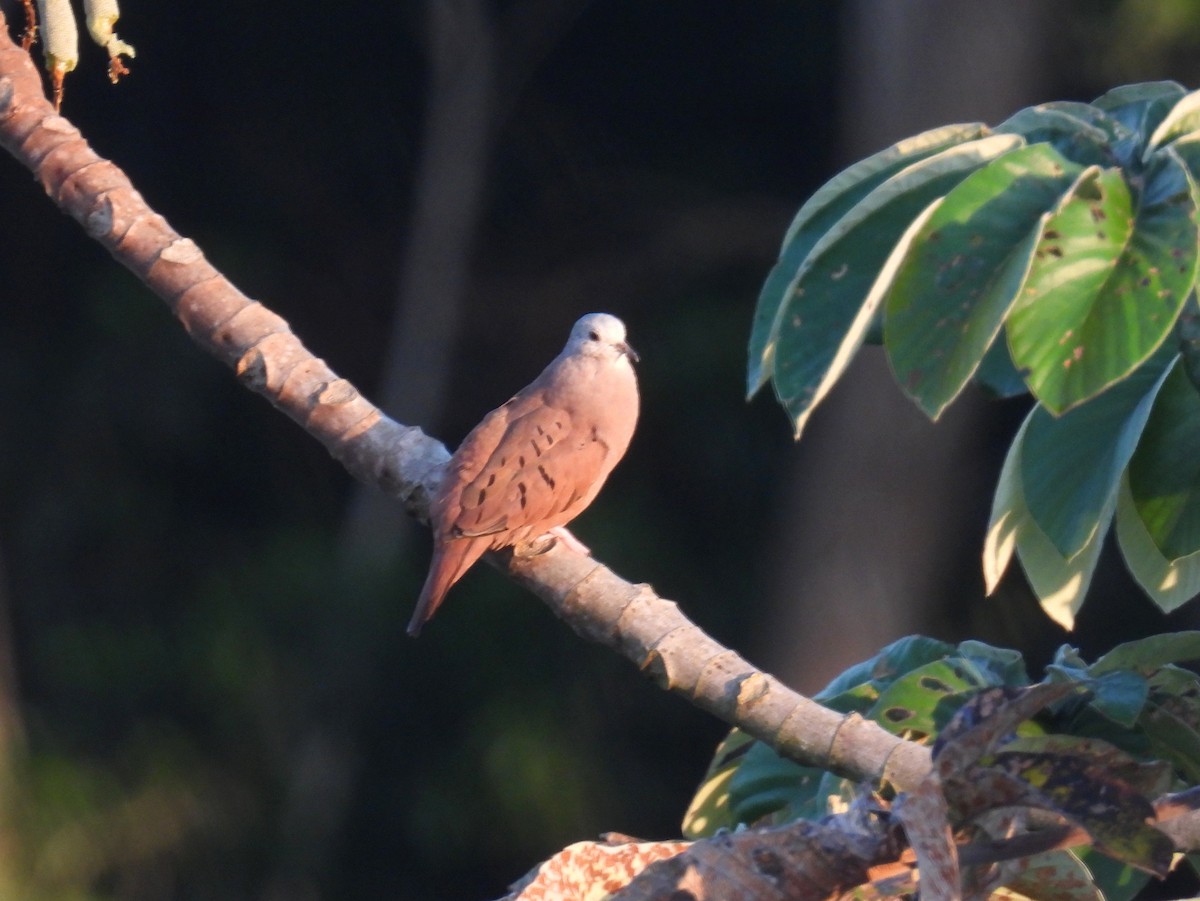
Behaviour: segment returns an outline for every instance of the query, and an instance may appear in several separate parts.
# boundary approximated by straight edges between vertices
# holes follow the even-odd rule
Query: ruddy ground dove
[[[429,512],[435,544],[430,569],[407,632],[415,637],[441,604],[448,590],[486,551],[511,546],[524,549],[541,536],[568,523],[593,501],[610,472],[626,451],[637,421],[639,400],[632,362],[639,358],[626,341],[626,328],[619,318],[603,313],[590,313],[577,321],[563,350],[532,383],[487,416],[468,434],[449,462]]]

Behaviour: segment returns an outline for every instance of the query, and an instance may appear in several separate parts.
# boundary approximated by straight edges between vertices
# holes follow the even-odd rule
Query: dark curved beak
[[[618,349],[633,362],[636,363],[640,361],[640,356],[628,342],[622,342],[618,345]]]

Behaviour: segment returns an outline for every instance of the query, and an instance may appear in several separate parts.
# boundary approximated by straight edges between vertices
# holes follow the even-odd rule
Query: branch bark
[[[199,346],[232,368],[241,382],[295,421],[356,477],[399,500],[410,514],[425,520],[429,497],[450,454],[418,428],[393,422],[303,345],[280,316],[247,297],[209,263],[196,243],[180,235],[144,201],[118,166],[97,156],[70,121],[56,113],[42,93],[41,82],[28,54],[13,43],[0,14],[0,144],[32,172],[54,202],[164,301]],[[666,687],[805,764],[829,768],[861,781],[887,779],[901,789],[916,785],[929,767],[928,750],[894,737],[869,721],[837,714],[794,692],[708,636],[646,585],[631,585],[594,560],[560,546],[536,558],[492,560],[530,588],[581,635],[620,652]]]

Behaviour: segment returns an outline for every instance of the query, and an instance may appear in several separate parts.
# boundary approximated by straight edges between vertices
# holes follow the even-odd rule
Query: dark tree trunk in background
[[[762,618],[778,639],[763,662],[800,690],[815,691],[840,671],[897,638],[917,631],[952,640],[937,607],[950,589],[961,603],[979,603],[981,577],[950,587],[947,574],[963,573],[962,556],[977,561],[986,528],[986,512],[970,499],[986,493],[996,474],[979,465],[987,456],[989,405],[970,387],[935,425],[901,394],[880,348],[865,350],[810,424],[797,450],[795,469],[783,488],[783,517],[775,529],[770,601]],[[861,0],[845,6],[841,117],[842,166],[862,158],[902,138],[942,124],[975,120],[996,124],[1021,107],[1049,99],[1042,66],[1043,12],[1034,0],[916,0],[907,3]]]

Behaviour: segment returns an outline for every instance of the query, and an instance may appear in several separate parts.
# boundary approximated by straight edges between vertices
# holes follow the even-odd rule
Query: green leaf
[[[1059,102],[1039,105],[1023,109],[995,128],[995,133],[1014,133],[1022,135],[1030,145],[1044,143],[1050,145],[1068,159],[1085,166],[1089,165],[1112,166],[1117,162],[1112,146],[1118,137],[1131,137],[1132,133],[1097,109],[1087,104]]]
[[[1130,572],[1159,608],[1166,612],[1171,612],[1200,593],[1200,552],[1174,560],[1166,559],[1147,530],[1136,508],[1126,477],[1122,482],[1116,516],[1117,536],[1122,553]]]
[[[973,690],[989,686],[989,681],[962,659],[933,662],[914,670],[892,684],[882,693],[868,716],[893,733],[914,738],[936,737]]]
[[[1144,888],[1151,878],[1149,874],[1122,864],[1090,848],[1077,849],[1077,853],[1088,870],[1095,885],[1101,889],[1103,901],[1131,901]]]
[[[1181,632],[1157,635],[1120,644],[1098,659],[1090,668],[1091,674],[1097,676],[1121,670],[1135,671],[1146,675],[1166,665],[1200,660],[1200,631],[1185,631]]]
[[[1183,737],[1184,746],[1191,747],[1191,743],[1200,739],[1195,733],[1200,726],[1200,678],[1195,673],[1172,664],[1166,664],[1150,678],[1152,707],[1147,709],[1147,716],[1161,717],[1169,713],[1173,731],[1185,726],[1190,734]],[[1148,741],[1143,757],[1154,755],[1166,760],[1166,754],[1161,746]],[[1179,773],[1192,783],[1197,781],[1193,774],[1195,769],[1189,770],[1179,766]]]
[[[849,712],[850,708],[840,705],[834,700],[865,684],[875,686],[875,692],[871,704],[881,691],[906,674],[924,665],[947,658],[955,652],[955,647],[951,644],[921,635],[914,635],[901,638],[888,645],[872,658],[854,665],[833,680],[813,697],[824,705],[840,712]]]
[[[1170,147],[1153,157],[1135,211],[1132,196],[1120,170],[1087,169],[1047,223],[1025,286],[1008,319],[1009,344],[1017,367],[1030,370],[1026,379],[1037,398],[1057,415],[1099,393],[1131,372],[1156,349],[1171,329],[1195,279],[1197,256],[1197,231],[1192,183],[1185,166]]]
[[[793,761],[780,757],[769,745],[755,741],[728,780],[729,802],[733,823],[752,823],[796,802],[807,786],[814,790],[821,777],[821,770],[801,766]]]
[[[1093,675],[1088,669],[1052,664],[1046,667],[1049,682],[1073,682],[1086,687],[1092,693],[1088,702],[1090,709],[1109,722],[1118,724],[1125,729],[1132,729],[1148,698],[1149,689],[1145,678],[1135,672],[1119,671]]]
[[[1158,393],[1142,436],[1129,467],[1129,486],[1138,515],[1155,545],[1167,560],[1172,561],[1200,552],[1200,402],[1200,395],[1190,381],[1183,366],[1175,365]]]
[[[888,291],[884,344],[901,386],[931,418],[937,418],[968,381],[995,338],[1029,268],[1047,214],[1082,171],[1082,167],[1066,159],[1048,143],[1016,149],[968,176],[952,190],[916,233]]]
[[[1023,655],[1015,650],[991,646],[977,640],[966,640],[958,646],[957,655],[969,660],[979,670],[987,674],[985,681],[990,686],[1004,685],[1014,687],[1023,687],[1030,683]]]
[[[709,836],[722,828],[733,829],[738,822],[730,807],[729,783],[755,739],[735,727],[718,746],[708,770],[691,801],[683,819],[682,833],[686,838],[695,839]]]
[[[1154,130],[1147,143],[1147,152],[1151,152],[1156,148],[1200,129],[1200,90],[1185,95],[1174,105]]]
[[[1150,703],[1139,720],[1139,727],[1150,742],[1151,754],[1155,757],[1169,762],[1186,781],[1193,784],[1200,781],[1200,736],[1192,725],[1162,705]]]
[[[1052,101],[1038,106],[1042,108],[1065,113],[1083,121],[1094,127],[1101,129],[1109,138],[1108,144],[1134,135],[1136,132],[1095,102],[1087,103],[1076,101]]]
[[[1146,144],[1154,131],[1180,99],[1186,94],[1186,89],[1175,81],[1157,81],[1120,86],[1107,92],[1092,102],[1093,106],[1103,110],[1139,136],[1139,144]]]
[[[1135,450],[1157,392],[1168,372],[1164,362],[1148,363],[1112,389],[1058,418],[1039,406],[1030,415],[1021,450],[1021,476],[1026,504],[1037,524],[1064,558],[1071,560],[1100,529],[1106,529],[1115,504],[1120,477]]]
[[[1193,133],[1179,138],[1170,144],[1169,148],[1173,155],[1182,161],[1192,178],[1193,186],[1200,180],[1200,140],[1200,133]],[[1161,152],[1156,150],[1156,155]]]
[[[1006,336],[1002,333],[998,334],[985,354],[975,374],[975,380],[983,389],[996,398],[1002,399],[1014,397],[1028,393],[1028,388],[1022,376],[1013,363],[1007,344]]]
[[[1185,372],[1193,386],[1200,392],[1200,310],[1194,290],[1185,305],[1176,323],[1176,336],[1182,355]]]
[[[818,241],[805,260],[784,304],[780,307],[776,324],[777,341],[773,351],[774,383],[777,396],[794,421],[797,437],[813,410],[847,366],[862,341],[905,244],[930,209],[931,201],[936,201],[973,170],[1021,143],[1017,136],[994,136],[954,147],[913,164],[872,191]]]
[[[1105,718],[1125,728],[1133,728],[1147,701],[1149,690],[1146,680],[1135,672],[1115,671],[1105,673],[1092,682],[1093,697],[1090,702],[1092,707]]]
[[[814,767],[805,767],[781,756],[770,747],[735,728],[718,747],[713,760],[684,817],[683,834],[692,839],[710,836],[720,829],[732,829],[741,824],[751,824],[767,818],[774,822],[788,822],[798,819],[818,819],[830,812],[831,799],[844,797],[848,803],[854,790],[854,783]]]
[[[1027,506],[1021,477],[1022,444],[1036,407],[1026,419],[1009,449],[997,486],[983,554],[983,568],[988,594],[994,593],[1015,552],[1018,556],[1029,582],[1047,615],[1065,629],[1072,629],[1075,616],[1082,604],[1096,566],[1106,529],[1097,529],[1084,548],[1068,562],[1037,524]],[[1100,522],[1107,521],[1102,511]]]
[[[899,142],[847,168],[821,187],[800,209],[790,226],[782,244],[780,258],[769,275],[760,294],[752,327],[749,350],[748,395],[752,397],[770,378],[774,368],[775,346],[779,324],[778,314],[786,301],[800,266],[818,240],[852,208],[878,186],[913,163],[941,152],[951,146],[980,138],[988,131],[982,123],[969,123],[936,128]]]

